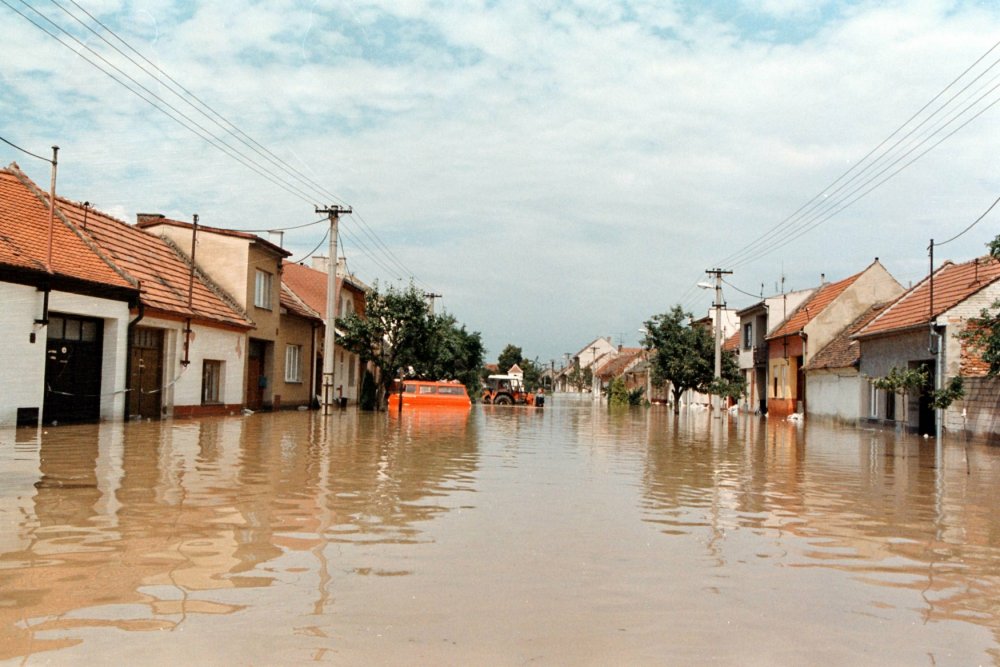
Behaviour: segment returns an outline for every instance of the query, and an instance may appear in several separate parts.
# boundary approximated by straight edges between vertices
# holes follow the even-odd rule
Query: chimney
[[[269,230],[268,235],[269,235],[268,239],[270,243],[276,245],[280,248],[283,248],[283,241],[284,231]]]
[[[141,228],[154,225],[161,223],[165,220],[165,216],[163,214],[155,213],[137,213],[137,226]]]
[[[825,273],[821,273],[820,280],[820,284],[823,285],[827,282],[826,281]]]
[[[312,269],[325,273],[329,273],[329,259],[327,256],[319,255],[312,255]]]

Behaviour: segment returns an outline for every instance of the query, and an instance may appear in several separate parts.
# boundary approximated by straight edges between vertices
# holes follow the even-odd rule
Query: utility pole
[[[714,274],[715,278],[715,297],[713,305],[715,309],[715,342],[714,365],[714,377],[716,381],[721,380],[722,374],[721,354],[722,340],[722,333],[721,310],[725,305],[722,301],[722,276],[731,274],[733,272],[716,268],[705,271],[709,274]],[[717,395],[712,395],[713,407],[716,411],[716,416],[721,416],[721,396]]]
[[[429,311],[431,315],[435,315],[435,299],[443,297],[441,296],[443,295],[431,292],[423,293],[424,298],[428,299],[429,303]]]
[[[337,266],[337,245],[339,216],[352,213],[351,207],[334,206],[323,208],[316,207],[316,213],[327,215],[330,221],[329,242],[329,250],[330,264],[328,268],[324,341],[322,403],[323,415],[331,414],[334,401],[335,349],[335,331],[336,307],[339,302],[338,285],[336,278]]]

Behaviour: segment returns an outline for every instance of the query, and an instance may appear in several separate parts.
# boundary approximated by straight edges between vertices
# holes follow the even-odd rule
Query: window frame
[[[260,308],[268,310],[272,310],[273,306],[273,300],[272,296],[273,290],[273,274],[258,268],[255,274],[254,307]]]
[[[302,345],[294,344],[287,344],[286,346],[284,379],[286,383],[302,383]]]
[[[202,364],[201,405],[218,405],[222,404],[223,393],[222,386],[224,361],[215,359],[203,359]]]

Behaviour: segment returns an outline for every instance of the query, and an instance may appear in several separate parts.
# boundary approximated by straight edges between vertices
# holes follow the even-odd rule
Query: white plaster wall
[[[0,378],[4,390],[0,393],[0,427],[16,426],[16,412],[19,407],[38,408],[40,413],[44,399],[44,382],[46,338],[44,329],[34,324],[34,320],[42,316],[43,293],[32,287],[0,282],[0,301],[3,305],[3,315],[0,319]],[[29,339],[32,332],[36,333],[36,342],[32,344]]]
[[[807,392],[806,411],[808,415],[829,417],[848,422],[856,422],[861,415],[863,392],[868,386],[857,373],[814,371],[806,375]]]
[[[184,358],[184,323],[150,316],[140,322],[141,326],[164,329],[164,392],[163,403],[168,415],[172,415],[174,406],[201,405],[202,370],[204,359],[224,361],[220,400],[226,404],[242,404],[244,397],[243,381],[246,345],[246,333],[211,327],[193,323],[189,357],[190,363],[186,368],[180,363]]]
[[[104,323],[100,413],[101,419],[122,419],[124,415],[126,378],[127,340],[127,332],[130,315],[128,304],[124,302],[53,291],[50,295],[49,311],[103,319]]]

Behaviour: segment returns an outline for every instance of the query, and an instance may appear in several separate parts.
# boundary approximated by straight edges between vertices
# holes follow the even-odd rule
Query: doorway
[[[163,330],[146,327],[136,327],[133,334],[132,346],[130,352],[130,369],[128,403],[128,416],[135,416],[145,419],[152,419],[161,417],[163,378]]]
[[[100,418],[100,405],[103,335],[103,320],[51,313],[47,329],[45,384],[46,389],[43,406],[43,422],[48,423],[58,423],[96,421]]]

